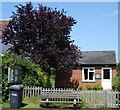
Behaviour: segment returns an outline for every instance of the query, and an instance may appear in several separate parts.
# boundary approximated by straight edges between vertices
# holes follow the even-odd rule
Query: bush
[[[54,88],[55,88],[55,75],[51,75],[50,78],[51,87]]]
[[[88,90],[92,90],[93,89],[91,85],[86,85],[86,89]]]
[[[117,70],[118,74],[117,75],[113,80],[113,90],[115,90],[120,91],[120,61],[117,65]]]
[[[21,85],[22,84],[25,86],[33,87],[33,86],[35,87],[36,86],[49,87],[47,86],[51,87],[51,85],[49,81],[47,80],[49,79],[44,77],[49,77],[48,73],[37,65],[31,60],[26,58],[21,57],[11,53],[5,53],[4,55],[0,57],[0,62],[2,62],[2,78],[3,76],[2,81],[2,99],[4,103],[8,98],[9,91],[10,90],[5,88],[10,86],[10,84],[8,82],[8,67],[11,65],[16,65],[20,67],[21,67],[22,71],[22,77],[23,75],[22,81]],[[46,81],[47,83],[47,84],[45,83]]]
[[[75,105],[76,108],[78,109],[83,108],[87,108],[87,104],[86,103],[82,101],[81,103]]]
[[[81,86],[80,85],[79,90],[83,90],[83,87]]]
[[[116,91],[120,91],[120,76],[115,76],[117,77],[113,78],[112,85],[112,90]]]
[[[101,84],[96,84],[95,86],[94,84],[93,90],[103,90],[103,88]]]

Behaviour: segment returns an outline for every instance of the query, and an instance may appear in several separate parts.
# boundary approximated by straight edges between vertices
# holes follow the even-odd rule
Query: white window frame
[[[95,68],[93,67],[86,67],[82,68],[82,82],[95,82]],[[88,69],[88,79],[89,77],[89,72],[94,72],[93,75],[93,80],[88,80],[90,79],[85,80],[84,77],[85,79],[84,73],[84,69]],[[90,69],[93,69],[93,71],[90,71]]]

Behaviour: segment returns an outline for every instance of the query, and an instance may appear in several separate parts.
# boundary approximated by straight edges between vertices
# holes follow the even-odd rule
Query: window
[[[103,79],[110,79],[110,69],[103,69],[103,74],[104,72],[103,76]]]
[[[94,78],[95,74],[94,76],[95,72],[95,69],[93,68],[83,68],[82,71],[82,81],[92,82],[95,81],[95,76]]]

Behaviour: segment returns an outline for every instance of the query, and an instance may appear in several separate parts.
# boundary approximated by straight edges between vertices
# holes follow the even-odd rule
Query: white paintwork
[[[10,94],[13,96],[17,96],[17,94],[12,94],[14,93]]]
[[[83,67],[82,70],[82,82],[95,82],[95,68],[93,67]],[[85,80],[84,77],[84,69],[88,69],[88,76],[89,78],[89,72],[94,72],[93,76],[93,80],[88,80],[90,79]],[[89,70],[89,69],[93,69],[93,71]]]
[[[102,79],[101,81],[103,89],[106,90],[112,89],[112,68],[102,68]],[[104,72],[103,71],[105,69],[109,69],[110,71],[110,79],[104,79],[103,76]]]
[[[8,67],[8,83],[10,83],[10,67]]]

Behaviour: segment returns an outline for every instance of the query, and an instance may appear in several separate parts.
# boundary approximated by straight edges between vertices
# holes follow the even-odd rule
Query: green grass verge
[[[2,104],[0,104],[0,110],[2,109]]]
[[[50,104],[44,103],[40,103],[40,106],[46,108],[57,108],[61,109],[66,108],[72,108],[73,106],[73,104],[69,104],[61,103],[48,103]]]
[[[31,98],[27,98],[23,99],[22,104],[23,102],[23,107],[20,108],[40,108],[40,105],[39,98],[35,97]]]
[[[2,108],[10,108],[10,102],[9,101],[5,101],[7,102],[2,104]]]
[[[27,98],[23,99],[22,103],[22,107],[20,108],[40,108],[40,104],[39,101],[38,103],[39,99],[35,97],[36,98]],[[2,104],[2,108],[10,108],[10,101],[5,102],[7,103]]]
[[[34,98],[27,98],[23,99],[22,103],[22,107],[19,108],[49,108],[47,109],[52,108],[60,109],[65,108],[71,109],[70,108],[74,109],[73,108],[73,104],[69,104],[57,103],[50,103],[49,106],[44,103],[40,103],[39,101],[40,99],[36,97],[32,97]],[[6,108],[6,109],[10,108],[10,101],[5,102],[7,103],[2,104],[2,108]],[[80,103],[82,104],[76,104],[76,107],[79,108],[86,108],[85,105],[85,103]]]
[[[72,108],[76,109],[77,108],[78,109],[83,108],[87,108],[86,104],[83,102],[80,103],[75,105],[74,104],[64,103],[40,103],[40,106],[46,108],[51,108],[64,109],[74,109]]]

